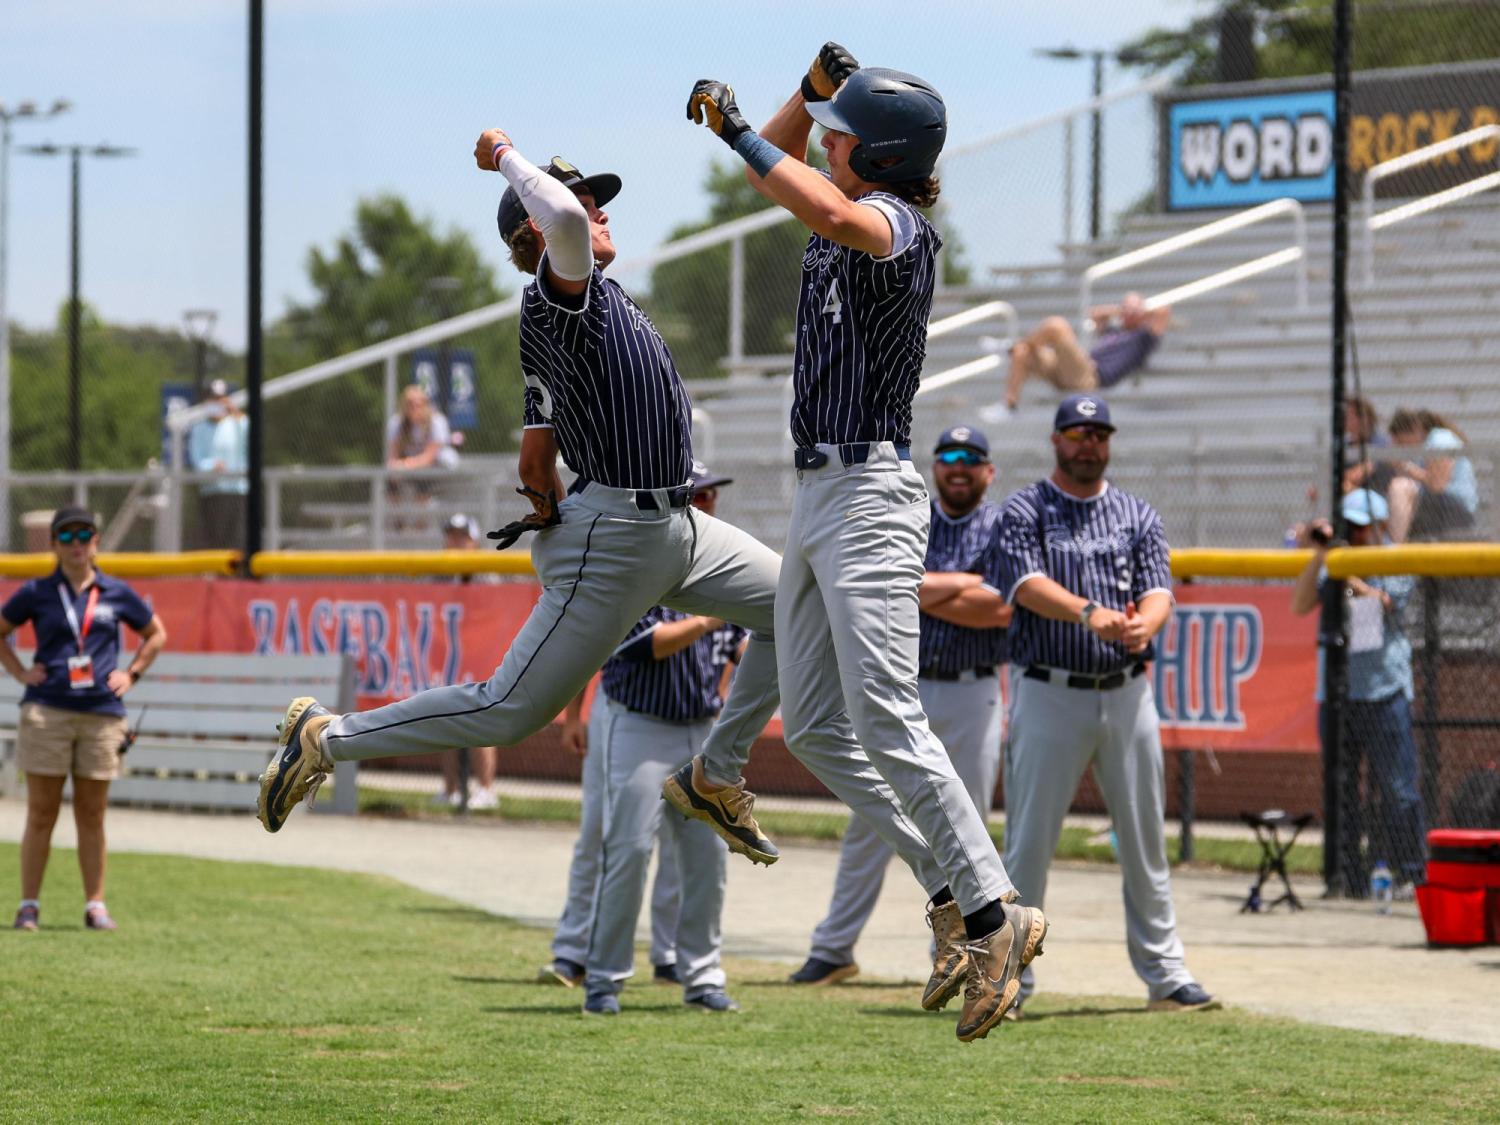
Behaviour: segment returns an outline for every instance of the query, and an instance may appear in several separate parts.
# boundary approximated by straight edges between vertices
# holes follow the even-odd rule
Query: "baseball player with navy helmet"
[[[773,551],[737,528],[692,508],[690,403],[669,351],[646,314],[603,271],[616,256],[607,214],[600,208],[622,188],[614,174],[587,176],[557,157],[543,171],[520,155],[501,129],[482,133],[474,154],[480,168],[500,171],[510,183],[498,210],[499,229],[517,266],[536,275],[524,291],[519,337],[525,389],[520,478],[534,511],[491,535],[504,548],[528,532],[542,595],[489,680],[433,689],[370,711],[335,716],[310,696],[293,699],[284,718],[276,752],[262,777],[257,814],[268,831],[280,830],[294,806],[314,794],[337,761],[429,753],[466,745],[510,746],[547,725],[585,685],[652,605],[729,621],[752,631],[752,638],[705,748],[717,760],[742,762],[779,703],[773,612],[781,561]],[[872,823],[930,891],[944,886],[943,868],[845,724],[807,731],[793,752],[828,789]],[[766,864],[778,856],[752,817],[753,797],[737,774],[716,790],[712,803],[730,848]],[[565,494],[557,464],[558,453],[579,476]]]
[[[962,424],[944,431],[935,446],[932,475],[937,494],[931,502],[931,524],[920,594],[921,616],[919,692],[934,733],[942,742],[980,815],[988,816],[999,775],[1003,726],[1000,675],[1007,660],[1006,628],[1012,612],[1000,593],[999,505],[985,499],[995,474],[986,434]],[[854,948],[876,905],[892,853],[866,825],[856,819],[845,832],[829,912],[814,930],[808,961],[789,978],[793,983],[820,986],[857,975]],[[933,938],[942,945],[954,937],[939,932]]]
[[[935,204],[940,187],[933,173],[946,136],[946,108],[935,88],[914,74],[862,67],[839,44],[828,43],[819,53],[798,91],[757,134],[741,115],[731,86],[707,78],[694,85],[686,110],[744,159],[750,184],[809,228],[797,314],[791,423],[797,480],[775,611],[784,729],[792,751],[819,732],[849,725],[935,853],[946,879],[929,890],[934,931],[956,935],[938,951],[950,973],[936,973],[923,1006],[940,1007],[963,985],[966,998],[956,1032],[964,1042],[986,1035],[1016,998],[1020,969],[1039,953],[1048,925],[1040,910],[1015,904],[1015,888],[953,763],[928,724],[919,691],[919,596],[930,516],[928,493],[909,451],[912,404],[922,366],[941,237],[919,209]],[[742,749],[718,744],[706,748],[703,768],[674,779],[681,793],[693,786],[701,802],[742,771]],[[813,122],[825,127],[826,175],[804,163]]]
[[[1057,466],[1051,475],[1010,495],[1001,514],[1003,588],[1015,611],[1010,631],[1013,688],[1010,741],[1005,765],[1005,863],[1030,899],[1044,901],[1049,866],[1082,772],[1091,766],[1113,822],[1124,885],[1127,943],[1132,966],[1149,989],[1149,1006],[1156,1010],[1192,1010],[1218,1005],[1188,972],[1176,926],[1165,840],[1163,753],[1148,663],[1154,655],[1153,639],[1169,620],[1173,604],[1169,551],[1161,519],[1147,502],[1106,482],[1113,427],[1107,402],[1095,394],[1075,394],[1063,400],[1056,413],[1052,438]],[[1033,974],[1024,973],[1021,1001],[1033,991]]]

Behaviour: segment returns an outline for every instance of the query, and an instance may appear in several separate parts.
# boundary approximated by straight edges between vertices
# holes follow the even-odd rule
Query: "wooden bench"
[[[125,697],[131,725],[141,727],[134,746],[122,759],[120,777],[111,784],[110,801],[115,804],[239,811],[255,809],[259,777],[274,750],[277,726],[291,697],[312,693],[335,712],[353,709],[356,672],[352,656],[267,656],[170,652],[160,655],[147,674]],[[0,680],[0,796],[16,791],[16,741],[22,685],[7,676]],[[317,807],[352,814],[357,808],[357,762],[338,763],[332,797]],[[30,664],[30,652],[18,652],[23,664]]]

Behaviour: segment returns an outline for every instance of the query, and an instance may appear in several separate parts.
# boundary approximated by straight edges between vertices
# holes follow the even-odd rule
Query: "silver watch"
[[[1096,611],[1099,607],[1096,602],[1090,600],[1079,610],[1079,620],[1082,625],[1087,626],[1092,613]]]

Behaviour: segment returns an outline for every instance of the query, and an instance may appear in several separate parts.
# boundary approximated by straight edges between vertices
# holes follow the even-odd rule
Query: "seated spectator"
[[[1421,446],[1425,454],[1420,460],[1397,462],[1388,490],[1390,510],[1390,535],[1393,542],[1445,539],[1472,533],[1479,502],[1477,480],[1471,460],[1461,454],[1466,442],[1460,430],[1440,416],[1428,410],[1409,410],[1397,409],[1390,422],[1391,439],[1396,446]]]
[[[1068,320],[1056,316],[1045,319],[1036,330],[1013,345],[1003,411],[1016,410],[1022,389],[1028,379],[1041,377],[1063,392],[1090,391],[1113,386],[1143,367],[1169,325],[1170,309],[1166,306],[1149,310],[1138,293],[1127,293],[1119,305],[1098,307],[1091,311],[1090,320],[1100,334],[1091,349],[1085,351]],[[992,410],[985,415],[987,420],[999,420],[1005,414]]]
[[[1346,468],[1343,477],[1343,491],[1347,493],[1361,487],[1366,487],[1382,496],[1387,496],[1390,484],[1398,472],[1396,466],[1391,460],[1376,460],[1368,457],[1367,452],[1370,448],[1384,449],[1391,445],[1391,439],[1380,430],[1378,412],[1369,400],[1360,396],[1351,396],[1345,400]]]
[[[385,436],[386,452],[386,468],[394,470],[428,469],[434,467],[452,469],[458,465],[458,454],[452,443],[452,434],[447,418],[434,408],[426,391],[412,383],[402,393],[400,410],[387,421]]]

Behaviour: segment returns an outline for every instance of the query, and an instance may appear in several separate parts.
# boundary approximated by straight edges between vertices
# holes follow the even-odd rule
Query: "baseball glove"
[[[826,101],[833,97],[844,81],[858,69],[860,64],[842,45],[831,41],[824,44],[801,81],[801,92],[805,102]]]
[[[515,491],[530,500],[534,508],[534,512],[495,531],[488,532],[486,538],[496,541],[496,550],[509,549],[524,533],[538,531],[559,525],[562,521],[558,507],[556,491],[549,489],[545,495],[524,485]]]

